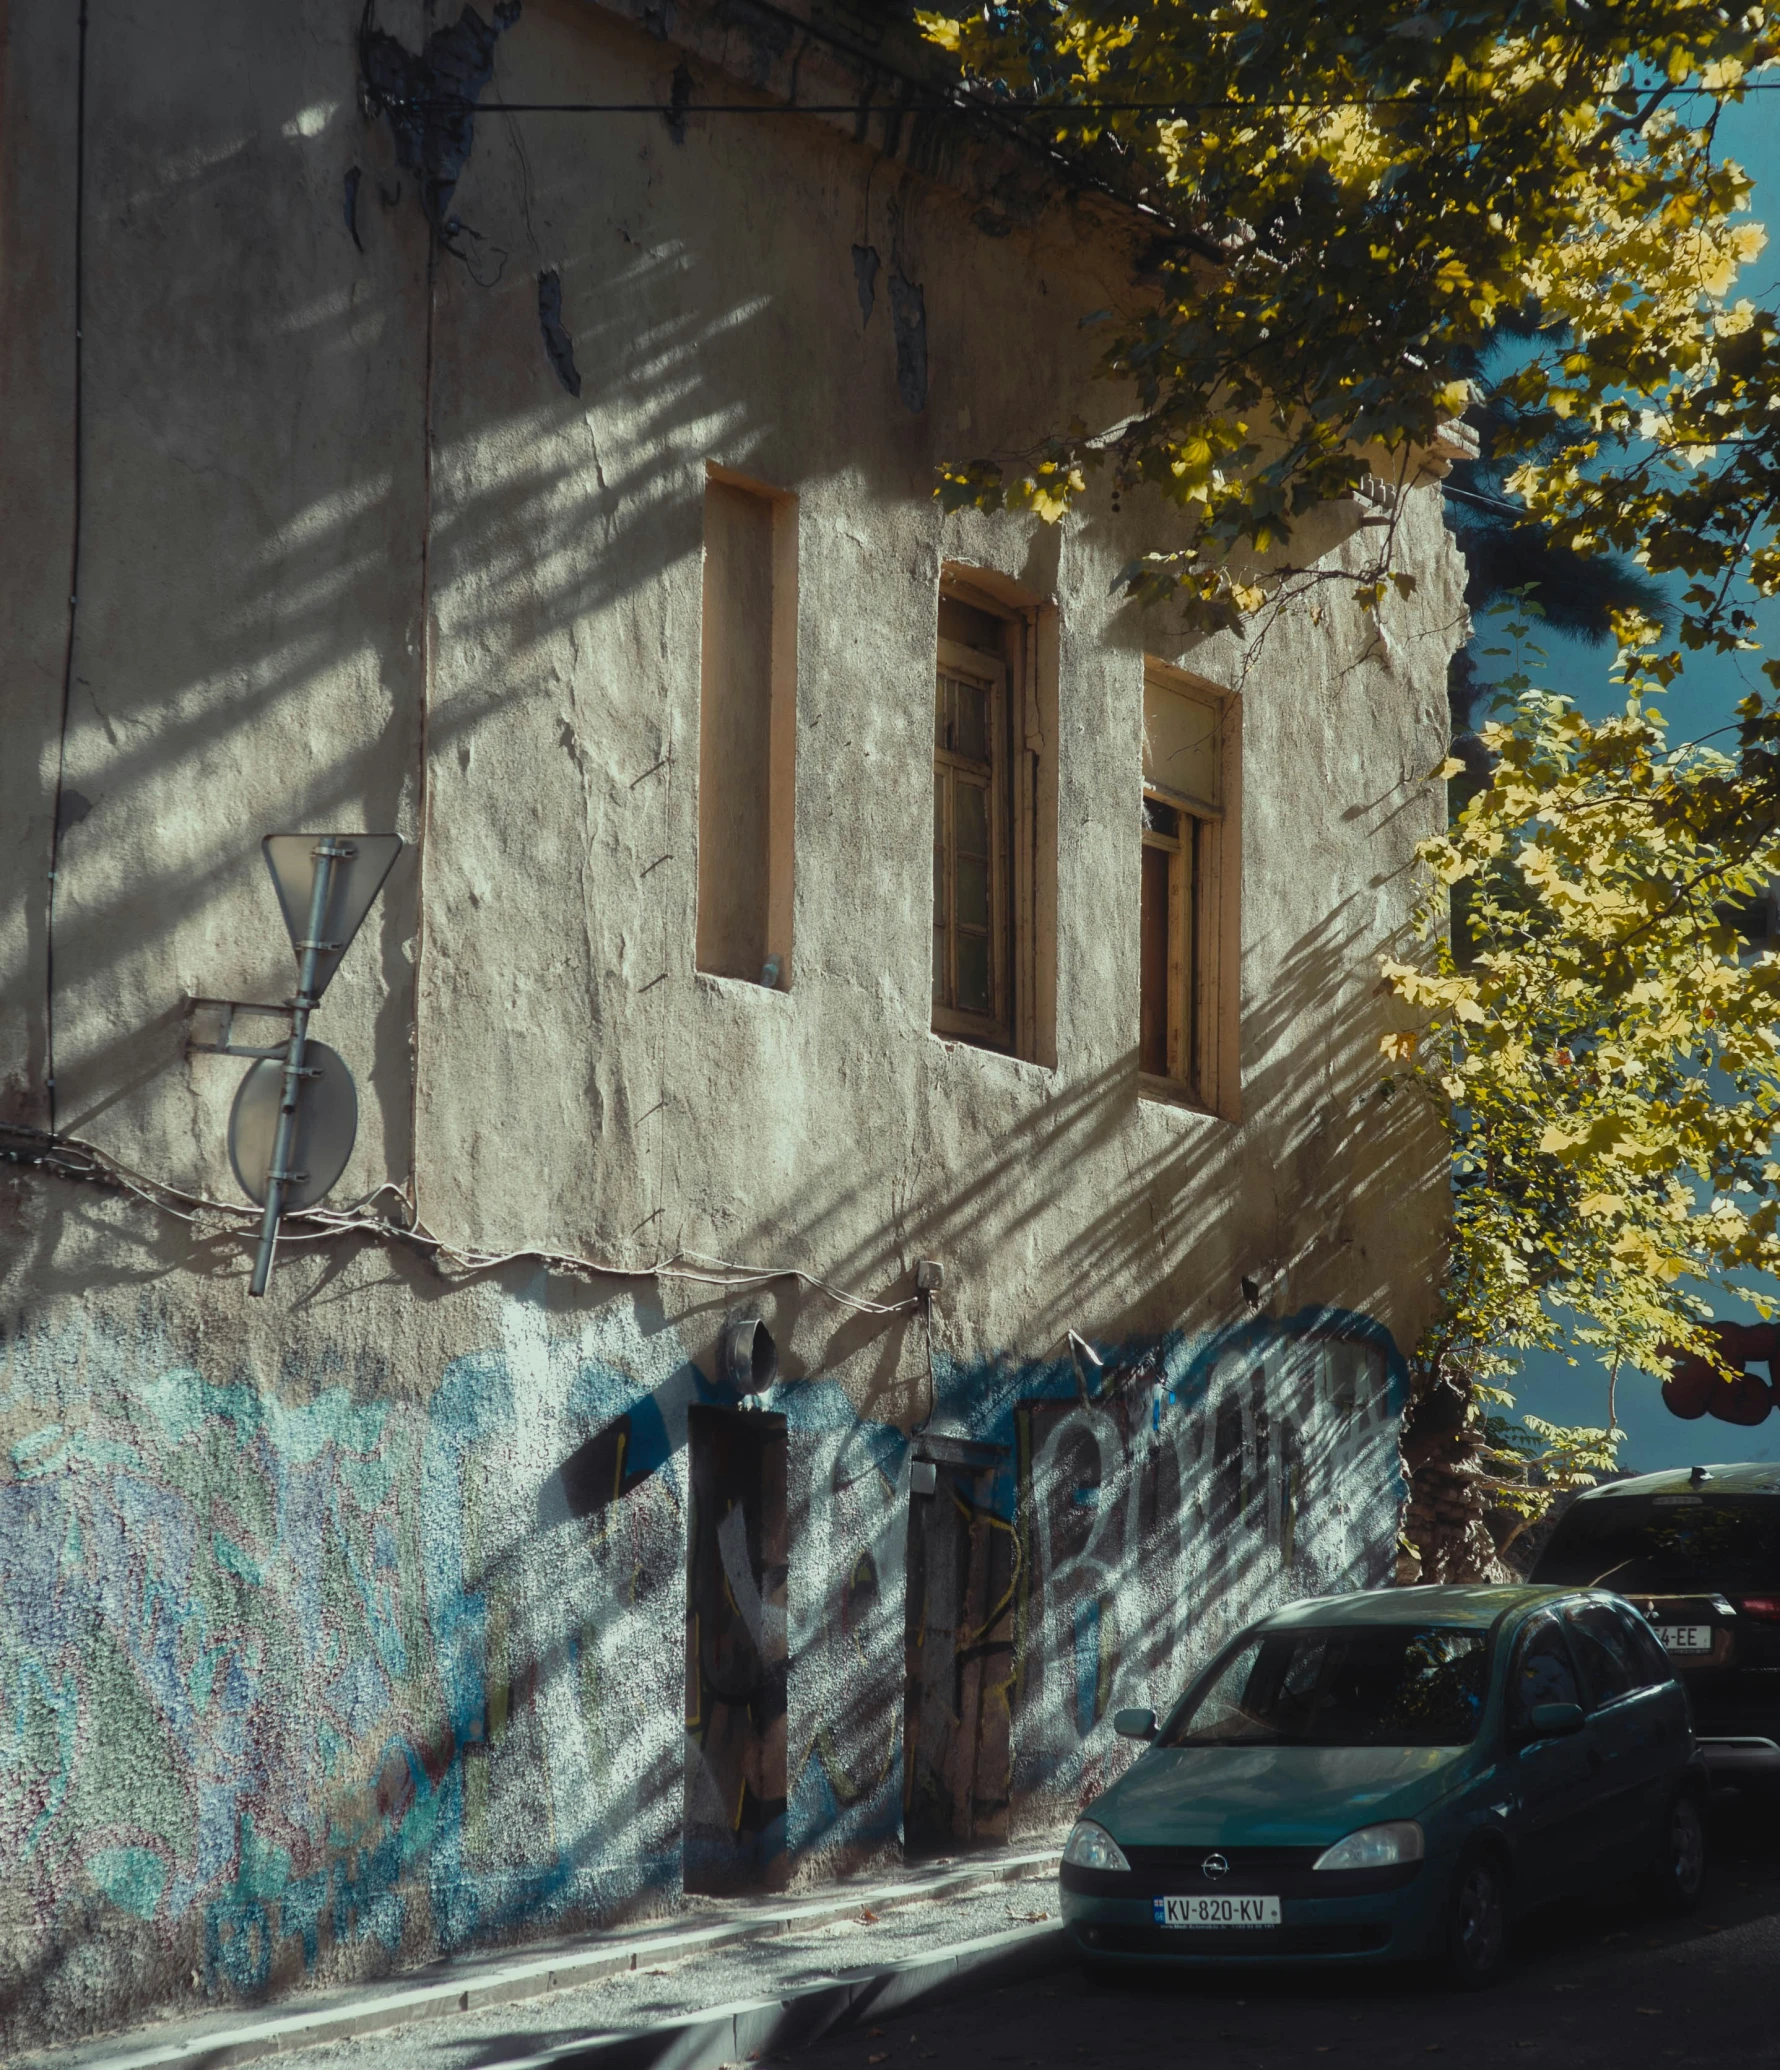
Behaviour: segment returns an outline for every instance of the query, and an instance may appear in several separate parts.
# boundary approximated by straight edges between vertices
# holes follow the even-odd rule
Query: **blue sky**
[[[1663,1408],[1657,1383],[1645,1375],[1623,1374],[1617,1392],[1618,1422],[1627,1434],[1620,1464],[1642,1470],[1741,1459],[1780,1459],[1780,1413],[1753,1429],[1740,1429],[1708,1417],[1692,1423],[1675,1418]],[[1718,131],[1722,151],[1755,177],[1751,214],[1769,227],[1769,246],[1746,271],[1735,292],[1770,308],[1780,296],[1780,93],[1759,93],[1726,110]],[[1766,688],[1758,664],[1780,650],[1780,604],[1771,604],[1759,614],[1764,654],[1690,658],[1688,672],[1665,700],[1672,739],[1697,738],[1733,721],[1736,703],[1751,690]],[[1562,1423],[1606,1423],[1607,1375],[1592,1353],[1583,1350],[1574,1368],[1556,1355],[1529,1356],[1517,1392],[1521,1408]],[[1548,686],[1571,696],[1591,715],[1605,715],[1621,695],[1609,684],[1610,652],[1592,650],[1561,636],[1542,635],[1548,659],[1541,673]],[[1753,1311],[1726,1298],[1718,1311],[1756,1321]],[[1485,625],[1479,645],[1501,644]],[[1511,666],[1497,661],[1479,670],[1486,675]]]

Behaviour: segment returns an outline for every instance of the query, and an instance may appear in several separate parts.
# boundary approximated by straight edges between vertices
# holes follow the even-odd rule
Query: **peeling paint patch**
[[[851,253],[856,289],[864,323],[868,325],[875,305],[875,283],[881,262],[876,249],[868,245],[854,244]]]
[[[422,205],[439,236],[447,240],[460,227],[449,213],[451,199],[473,147],[475,103],[492,76],[494,51],[499,36],[519,18],[522,0],[498,0],[491,25],[467,4],[454,24],[434,32],[418,55],[366,17],[359,39],[361,74],[368,108],[389,118],[400,163],[420,177]]]
[[[77,788],[67,787],[61,791],[57,806],[55,831],[58,839],[73,827],[83,822],[92,812],[92,801]]]
[[[538,274],[539,321],[547,356],[563,388],[577,398],[581,393],[581,380],[573,356],[573,341],[562,320],[562,290],[559,270],[547,269]]]
[[[925,331],[924,291],[919,284],[909,281],[899,270],[892,273],[890,284],[892,319],[896,348],[898,390],[906,409],[917,414],[925,407],[928,382],[927,349]]]

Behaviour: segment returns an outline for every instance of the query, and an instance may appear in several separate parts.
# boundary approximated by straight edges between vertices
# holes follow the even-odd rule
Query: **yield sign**
[[[341,853],[334,863],[324,919],[319,932],[312,1000],[319,1000],[379,892],[404,842],[394,834],[276,834],[263,837],[262,846],[300,967],[303,961],[314,891],[317,844],[325,840]]]

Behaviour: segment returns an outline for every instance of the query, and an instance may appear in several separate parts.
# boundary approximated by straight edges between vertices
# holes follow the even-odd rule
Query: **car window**
[[[1487,1688],[1488,1635],[1472,1627],[1337,1626],[1266,1632],[1239,1644],[1190,1694],[1162,1729],[1162,1745],[1292,1744],[1326,1746],[1425,1746],[1466,1744],[1476,1736]]]
[[[1709,1492],[1679,1492],[1635,1497],[1612,1494],[1579,1500],[1568,1509],[1528,1578],[1575,1588],[1606,1584],[1621,1592],[1650,1595],[1780,1590],[1780,1492],[1764,1495],[1716,1495]]]
[[[1601,1603],[1567,1609],[1564,1614],[1589,1698],[1589,1709],[1600,1708],[1642,1685],[1642,1671],[1628,1633],[1609,1605]]]
[[[1629,1604],[1616,1603],[1611,1608],[1630,1634],[1634,1657],[1640,1665],[1638,1685],[1647,1687],[1664,1685],[1676,1679],[1674,1667],[1660,1641],[1647,1623]]]
[[[1581,1694],[1565,1636],[1555,1617],[1543,1616],[1524,1640],[1513,1671],[1510,1695],[1510,1721],[1517,1728],[1529,1727],[1533,1708],[1548,1703],[1581,1703]]]

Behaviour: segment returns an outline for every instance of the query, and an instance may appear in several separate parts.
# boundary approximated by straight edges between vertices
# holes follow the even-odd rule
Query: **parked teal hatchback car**
[[[1250,1626],[1210,1663],[1159,1727],[1148,1709],[1117,1712],[1115,1730],[1151,1743],[1130,1772],[1089,1805],[1069,1836],[1060,1873],[1063,1920],[1083,1958],[1096,1970],[1160,1964],[1440,1962],[1462,1986],[1492,1982],[1503,1962],[1512,1918],[1543,1904],[1637,1876],[1659,1903],[1683,1910],[1697,1899],[1705,1868],[1705,1770],[1693,1737],[1687,1697],[1653,1631],[1626,1602],[1604,1591],[1530,1586],[1444,1586],[1367,1592],[1299,1603]]]

